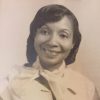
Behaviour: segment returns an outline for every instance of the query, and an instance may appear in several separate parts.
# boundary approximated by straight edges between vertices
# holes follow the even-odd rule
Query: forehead
[[[67,28],[73,30],[73,23],[70,17],[66,16],[63,17],[63,18],[56,22],[48,22],[44,25],[42,27],[48,26],[48,27],[53,28],[57,28],[64,29],[62,28],[66,29]]]

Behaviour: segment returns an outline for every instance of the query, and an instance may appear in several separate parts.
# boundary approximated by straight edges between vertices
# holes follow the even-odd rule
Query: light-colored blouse
[[[36,61],[31,68],[29,68],[23,67],[21,71],[20,71],[12,78],[10,79],[8,78],[1,84],[5,84],[5,88],[1,91],[0,96],[0,100],[53,100],[53,96],[51,91],[46,83],[43,78],[42,79],[39,72],[40,68],[40,65],[38,61]],[[63,69],[63,67],[61,69],[63,73],[62,74],[62,80],[60,82],[62,83],[61,87],[65,88],[64,94],[68,95],[67,96],[64,100],[99,100],[95,94],[95,88],[93,83],[85,77],[79,73],[75,71],[71,70],[73,69],[67,68]],[[65,66],[65,63],[64,62],[62,66]],[[7,84],[7,80],[9,81]],[[56,73],[55,71],[53,74]]]

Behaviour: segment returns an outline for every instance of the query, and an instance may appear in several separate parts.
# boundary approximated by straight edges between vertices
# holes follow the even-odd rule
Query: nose
[[[58,47],[58,40],[57,42],[58,39],[56,33],[53,33],[50,38],[48,42],[48,45],[51,47]]]

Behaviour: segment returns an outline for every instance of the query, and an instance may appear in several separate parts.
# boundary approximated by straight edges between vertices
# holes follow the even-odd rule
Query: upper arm
[[[22,68],[23,67],[20,67],[16,68],[18,67],[13,67],[8,74],[8,76],[7,74],[4,78],[4,76],[0,76],[0,100],[13,100],[12,97],[13,93],[10,89],[9,86],[11,81],[21,72]],[[16,98],[16,100],[17,100],[17,99]]]
[[[12,97],[11,93],[7,87],[0,95],[0,100],[13,100]]]
[[[8,83],[9,83],[7,79],[8,78],[0,78],[0,100],[12,100],[10,98],[10,94],[8,88]]]
[[[7,77],[3,77],[5,78],[0,78],[0,94],[2,94],[2,93],[7,87],[9,82],[8,81]]]

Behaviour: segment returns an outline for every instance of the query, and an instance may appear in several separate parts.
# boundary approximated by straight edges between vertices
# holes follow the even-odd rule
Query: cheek
[[[69,54],[73,47],[73,46],[72,42],[71,44],[63,45],[63,55],[64,59],[68,57]]]
[[[35,40],[36,43],[38,44],[42,44],[48,41],[49,39],[49,37],[44,36],[40,35],[36,35]]]
[[[39,38],[35,37],[34,41],[34,45],[35,49],[39,47],[40,46],[42,42],[44,42],[42,38]]]
[[[35,42],[38,43],[44,40],[43,39],[42,37],[37,35],[35,38]]]
[[[64,51],[68,51],[72,49],[73,47],[73,43],[71,42],[66,42],[68,43],[64,43],[63,42],[62,47]]]
[[[42,37],[44,36],[37,35],[34,40],[34,47],[36,51],[36,52],[40,52],[41,46],[42,45],[43,45],[47,42],[47,38]]]

